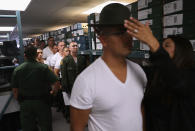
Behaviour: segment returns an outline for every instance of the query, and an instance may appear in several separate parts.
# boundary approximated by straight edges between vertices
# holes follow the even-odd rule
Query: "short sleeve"
[[[94,89],[96,87],[89,86],[89,83],[92,81],[86,81],[83,77],[79,76],[78,76],[74,84],[71,95],[70,104],[72,106],[79,109],[88,109],[92,108],[94,99],[95,98]]]

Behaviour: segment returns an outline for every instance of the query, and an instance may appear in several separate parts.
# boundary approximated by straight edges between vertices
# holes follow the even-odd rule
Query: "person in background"
[[[54,67],[54,71],[57,76],[61,78],[60,69],[60,65],[62,64],[62,60],[64,57],[68,56],[70,52],[68,47],[65,47],[63,50],[63,54],[62,59],[59,59],[58,58]]]
[[[36,60],[41,63],[46,63],[43,61],[46,61],[42,58],[42,54],[43,52],[41,48],[38,48],[37,51],[37,55]]]
[[[15,68],[15,69],[12,76],[11,86],[13,91],[14,98],[18,100],[20,105],[20,114],[22,129],[24,131],[33,131],[37,129],[37,121],[39,126],[42,131],[52,131],[52,121],[51,110],[50,103],[51,105],[50,94],[50,86],[52,86],[52,92],[56,93],[59,88],[60,88],[60,84],[55,74],[49,69],[47,65],[43,64],[40,63],[36,61],[37,53],[37,48],[32,45],[28,45],[25,49],[24,54],[26,61],[19,66]]]
[[[141,109],[141,105],[143,97],[144,89],[146,85],[147,81],[145,73],[139,65],[125,58],[131,53],[132,45],[132,39],[126,31],[124,24],[124,20],[129,18],[131,15],[130,10],[125,6],[121,4],[116,3],[112,3],[104,7],[100,13],[100,17],[99,24],[95,24],[93,25],[97,34],[99,39],[103,46],[103,52],[102,56],[97,59],[78,76],[74,84],[70,100],[71,109],[71,127],[72,131],[84,131],[85,126],[88,124],[88,130],[91,131],[141,131],[143,130],[143,121]]]
[[[39,48],[43,50],[44,49],[46,45],[44,40],[42,40],[41,39]]]
[[[50,68],[51,69],[52,69],[51,64],[51,60],[54,55],[58,52],[58,48],[56,44],[54,44],[52,48],[52,50],[53,54],[46,58],[48,59],[45,60],[45,64],[47,64]]]
[[[73,85],[76,78],[86,67],[86,60],[84,56],[78,55],[78,46],[76,42],[71,42],[69,46],[70,54],[62,59],[61,65],[60,70],[61,68],[62,80],[61,82],[62,86],[62,92],[64,97],[64,101],[66,101],[65,99],[69,98],[70,97]],[[65,114],[64,114],[67,121],[68,122],[70,121],[70,117],[69,104],[68,106],[66,102],[65,104],[67,105],[65,109]]]
[[[55,71],[57,70],[54,70],[55,65],[60,65],[60,63],[63,57],[64,53],[64,51],[63,51],[65,46],[67,45],[63,42],[59,42],[57,46],[58,50],[58,51],[51,59],[51,66],[54,72],[58,77],[60,75],[57,73],[60,73]]]
[[[52,49],[54,44],[55,44],[54,38],[53,37],[49,37],[47,42],[48,46],[47,47],[43,49],[43,59],[45,59],[46,61],[47,57],[49,57],[51,55],[53,55]]]
[[[69,47],[65,47],[64,50],[64,54],[63,58],[64,58],[70,54],[70,52]]]
[[[20,65],[19,64],[18,59],[17,58],[13,58],[12,63],[16,66]]]
[[[34,45],[37,49],[40,45],[40,39],[36,38],[35,37],[34,43]]]
[[[128,30],[129,35],[134,37],[148,45],[150,47],[151,55],[150,60],[152,64],[151,69],[149,76],[149,81],[146,89],[143,104],[144,102],[146,121],[146,131],[194,131],[195,127],[194,122],[195,124],[195,79],[194,81],[195,73],[195,69],[194,54],[193,50],[192,45],[189,40],[181,36],[170,36],[163,41],[162,46],[158,41],[153,35],[148,23],[144,25],[135,19],[131,18],[125,21],[125,26]]]
[[[58,46],[58,51],[51,59],[51,67],[54,72],[58,78],[59,81],[61,81],[61,78],[60,73],[58,68],[60,65],[60,63],[64,55],[64,50],[65,46],[66,46],[64,42],[59,42],[57,48]],[[64,103],[63,99],[62,92],[63,91],[59,90],[56,97],[54,97],[54,102],[55,100],[57,108],[57,112],[62,111],[63,113],[64,104],[62,103]]]

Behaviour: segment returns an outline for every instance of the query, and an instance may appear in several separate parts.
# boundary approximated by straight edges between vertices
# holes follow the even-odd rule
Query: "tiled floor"
[[[56,109],[54,108],[52,108],[52,117],[53,127],[53,131],[70,131],[70,124],[67,123],[61,112],[56,112]]]

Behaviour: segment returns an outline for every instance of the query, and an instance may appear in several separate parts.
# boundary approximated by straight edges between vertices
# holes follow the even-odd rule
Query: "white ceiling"
[[[80,22],[87,22],[87,15],[84,15],[81,13],[100,4],[109,0],[32,0],[29,6],[26,10],[25,12],[21,12],[22,28],[24,38],[25,37],[44,33],[53,30],[55,30],[68,25]],[[14,18],[0,18],[0,26],[15,26],[16,24],[16,19]],[[11,11],[1,11],[0,9],[0,15],[15,15],[15,12]],[[117,1],[130,3],[135,1],[137,0],[114,0]]]

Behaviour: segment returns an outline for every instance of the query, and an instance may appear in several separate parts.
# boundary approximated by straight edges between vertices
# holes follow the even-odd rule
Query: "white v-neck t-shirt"
[[[147,80],[144,72],[140,66],[131,61],[127,60],[127,73],[126,82],[122,83],[112,72],[106,64],[101,57],[100,57],[81,73],[77,78],[74,84],[73,89],[71,94],[70,105],[76,108],[81,109],[91,109],[91,112],[89,116],[88,127],[88,131],[142,131],[142,121],[141,106],[141,102],[143,98],[144,88],[146,86]]]

